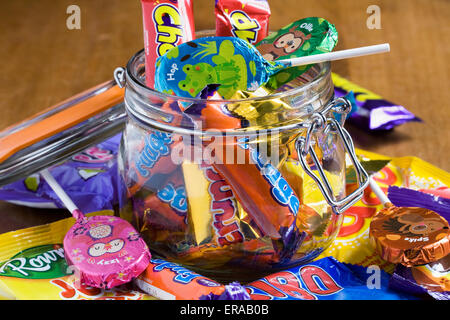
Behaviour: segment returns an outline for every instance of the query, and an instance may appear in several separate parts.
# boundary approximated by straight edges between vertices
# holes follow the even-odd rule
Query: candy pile
[[[333,299],[415,299],[414,295],[426,293],[437,299],[448,298],[448,229],[446,200],[437,201],[444,212],[431,219],[438,230],[432,242],[441,241],[439,254],[427,260],[410,257],[414,264],[405,264],[405,259],[394,261],[384,248],[397,253],[393,234],[379,236],[376,231],[387,226],[374,215],[383,207],[368,187],[362,199],[341,216],[333,214],[314,182],[300,167],[297,151],[286,135],[274,138],[285,146],[280,154],[280,165],[273,165],[256,142],[234,137],[223,149],[201,163],[185,160],[179,165],[173,163],[170,156],[181,144],[177,135],[149,129],[143,140],[138,142],[129,169],[134,175],[123,186],[117,174],[118,135],[77,155],[51,170],[83,212],[93,212],[90,219],[77,221],[76,230],[70,229],[73,219],[1,235],[0,256],[0,296],[10,299],[38,298],[23,289],[31,283],[41,289],[39,299],[115,298],[120,299],[150,299],[149,295],[161,299],[242,300]],[[267,1],[245,1],[215,0],[216,36],[195,39],[193,1],[141,0],[145,43],[145,84],[150,88],[173,96],[204,99],[199,103],[169,101],[160,105],[162,110],[183,115],[181,119],[163,119],[166,124],[196,129],[200,118],[203,129],[233,130],[251,128],[262,129],[276,127],[293,107],[281,99],[259,99],[310,83],[318,72],[316,65],[293,66],[289,59],[331,52],[339,41],[336,28],[323,18],[311,17],[298,20],[269,35],[270,8]],[[79,247],[61,246],[65,233],[81,232],[85,235],[86,246],[99,243],[85,263],[104,263],[100,256],[116,257],[114,246],[122,244],[112,239],[108,244],[98,240],[126,232],[129,242],[142,239],[131,230],[124,230],[104,221],[96,223],[100,210],[123,206],[120,195],[127,191],[133,207],[120,216],[132,222],[154,252],[147,268],[133,282],[141,291],[135,291],[120,283],[132,280],[133,275],[120,273],[114,285],[87,282],[68,265]],[[408,111],[333,73],[335,97],[346,96],[353,104],[348,120],[368,131],[389,130],[402,123],[420,120]],[[440,187],[450,185],[448,173],[420,172],[429,166],[416,159],[389,159],[359,150],[361,158],[380,183],[418,189],[413,177],[428,177]],[[64,207],[57,194],[36,174],[0,189],[0,198],[20,204],[47,207]],[[318,150],[323,164],[331,167],[329,178],[340,193],[350,192],[357,186],[350,167],[344,179],[345,162],[332,148],[337,143],[330,141],[330,149]],[[219,269],[226,264],[247,281],[223,283]],[[44,276],[30,264],[38,258],[47,261],[50,270]],[[215,277],[198,273],[194,267],[207,264]],[[31,242],[10,244],[23,234],[33,234]],[[398,218],[395,224],[389,222],[389,230],[404,230]],[[249,269],[256,265],[269,266],[273,271]],[[234,102],[232,100],[255,98],[256,103]],[[408,221],[410,229],[415,222],[421,227],[425,218],[419,221]],[[374,247],[370,242],[375,238],[381,241]],[[191,152],[198,151],[194,145],[188,144]],[[387,210],[386,218],[392,218],[391,211]],[[307,263],[297,266],[304,258]]]
[[[74,222],[73,217],[46,225],[6,233],[0,236],[0,296],[5,299],[120,299],[229,299],[285,299],[413,299],[427,295],[437,299],[448,299],[449,267],[448,256],[433,263],[411,267],[396,265],[382,259],[370,243],[369,230],[372,217],[384,206],[368,188],[362,200],[344,213],[343,225],[335,241],[316,261],[264,277],[250,283],[224,285],[175,263],[154,258],[146,270],[135,281],[139,291],[125,284],[108,290],[89,287],[77,282],[77,276],[67,264],[62,245],[63,238]],[[386,165],[374,173],[374,178],[384,191],[390,186],[397,186],[412,192],[440,195],[437,202],[450,192],[450,175],[415,157],[391,158],[361,150],[357,150],[362,159]],[[37,259],[48,262],[48,268],[33,268]],[[110,211],[93,213],[99,215],[114,214]],[[322,286],[318,287],[314,279],[321,279]],[[347,188],[352,189],[351,176]],[[396,202],[394,195],[390,201]]]
[[[327,239],[337,227],[336,218],[328,213],[324,218],[303,201],[301,166],[292,164],[291,169],[274,166],[254,143],[233,138],[231,142],[223,145],[223,152],[217,152],[198,164],[185,159],[180,166],[170,162],[171,156],[183,143],[177,140],[177,135],[149,130],[136,149],[127,152],[139,155],[128,162],[134,173],[125,178],[134,211],[132,219],[154,251],[192,266],[209,264],[208,270],[226,263],[241,270],[244,263],[282,266],[292,260],[297,261],[308,253],[298,251],[305,240],[313,241],[303,229],[309,223],[297,218],[299,211],[316,217],[321,228],[317,235]],[[287,68],[291,65],[280,63],[277,58],[291,58],[332,51],[337,41],[337,31],[326,19],[316,18],[302,19],[280,30],[275,37],[268,34],[268,17],[270,13],[267,1],[216,1],[218,36],[192,39],[192,33],[182,35],[179,30],[193,30],[191,6],[190,1],[142,1],[144,21],[146,85],[158,91],[185,98],[203,98],[201,102],[179,102],[168,99],[160,108],[184,115],[183,120],[202,120],[202,129],[231,130],[253,126],[257,128],[278,126],[278,115],[292,108],[282,100],[261,99],[256,103],[222,103],[223,99],[263,98],[279,88],[263,87],[279,70],[295,72],[295,78],[301,76],[309,67]],[[258,26],[255,37],[250,36],[251,22]],[[180,125],[175,118],[164,122],[173,126]],[[288,80],[282,76],[276,80],[279,87]],[[141,133],[130,128],[127,136],[135,136]],[[284,48],[284,54],[271,48]],[[226,27],[232,36],[224,36]],[[188,146],[194,154],[195,147]]]

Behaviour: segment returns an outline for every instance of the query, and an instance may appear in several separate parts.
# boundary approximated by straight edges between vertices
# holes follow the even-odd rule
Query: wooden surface
[[[390,156],[417,156],[445,170],[450,171],[449,152],[449,131],[450,93],[449,89],[450,27],[448,20],[450,13],[450,0],[269,0],[271,10],[270,29],[276,30],[291,22],[307,16],[321,16],[335,24],[339,32],[339,49],[389,42],[391,46],[391,53],[336,62],[332,64],[333,71],[395,103],[403,105],[422,119],[424,123],[411,123],[403,125],[386,135],[369,135],[363,131],[351,130],[356,146]],[[0,60],[2,64],[0,79],[0,129],[15,123],[81,91],[112,78],[113,70],[118,66],[123,66],[132,55],[143,47],[142,23],[140,0],[1,0],[0,5]],[[53,212],[20,207],[0,202],[0,232],[7,231],[39,224],[69,216],[64,210]],[[196,30],[215,28],[214,0],[194,0]],[[81,8],[81,30],[68,30],[66,26],[67,6],[75,4]],[[365,23],[368,18],[367,6],[377,4],[381,10],[381,29],[370,30]]]

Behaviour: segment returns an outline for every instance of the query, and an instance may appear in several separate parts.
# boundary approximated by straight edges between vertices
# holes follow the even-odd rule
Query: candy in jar
[[[168,0],[155,1],[151,0],[141,0],[143,17],[144,37],[146,76],[146,86],[153,88],[154,84],[154,67],[156,59],[170,49],[184,42],[194,39],[195,31],[193,15],[193,1],[189,0],[170,1]]]
[[[268,0],[217,0],[215,3],[216,29],[216,36],[234,36],[245,40],[253,44],[257,43],[266,37],[269,31],[269,18],[271,13]]]

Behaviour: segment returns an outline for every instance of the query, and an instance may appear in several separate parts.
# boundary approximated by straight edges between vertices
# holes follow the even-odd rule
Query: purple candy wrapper
[[[432,272],[429,271],[435,269],[434,265],[439,265],[438,269],[442,269],[442,265],[447,266],[450,256],[447,256],[440,261],[424,266],[410,268],[400,264],[397,265],[395,270],[389,281],[389,286],[392,290],[404,292],[420,297],[430,297],[436,300],[450,300],[450,291],[443,291],[439,283],[446,280],[448,277],[449,270],[435,270]],[[433,282],[433,274],[441,274],[441,277],[436,277]],[[428,272],[428,276],[424,275]]]
[[[356,110],[352,110],[347,120],[350,123],[364,130],[376,131],[385,131],[390,130],[397,126],[411,121],[422,122],[419,118],[402,106],[392,103],[373,93],[353,83],[348,80],[333,73],[332,78],[334,85],[335,97],[338,98],[344,96],[352,91],[355,96],[357,106]]]
[[[225,291],[220,295],[218,295],[211,293],[207,295],[202,295],[199,300],[251,300],[249,295],[246,290],[244,286],[237,282],[233,282],[225,286]]]
[[[450,255],[449,255],[435,262],[423,266],[407,267],[400,264],[397,265],[395,271],[390,280],[389,287],[393,289],[411,293],[418,296],[428,296],[437,300],[450,300],[450,292],[442,289],[446,282],[450,281]],[[439,214],[448,221],[450,221],[450,199],[407,188],[392,186],[388,187],[388,197],[392,204],[398,207],[419,207],[434,211]],[[447,283],[446,288],[450,287]]]
[[[117,155],[121,134],[118,134],[97,145],[89,148],[73,156],[68,160],[60,165],[51,168],[51,173],[80,209],[84,213],[110,209],[118,202],[117,181],[118,176],[117,163]],[[41,208],[65,208],[57,196],[46,182],[36,173],[22,180],[20,180],[0,188],[0,200],[6,201],[20,205]]]
[[[415,190],[393,186],[388,187],[388,198],[395,206],[400,207],[418,207],[427,209],[435,212],[439,214],[443,217],[450,222],[450,199],[445,198]]]

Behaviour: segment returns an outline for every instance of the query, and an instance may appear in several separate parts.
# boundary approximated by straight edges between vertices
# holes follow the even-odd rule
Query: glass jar
[[[120,146],[119,161],[121,192],[120,214],[138,229],[147,243],[153,255],[182,265],[203,275],[225,283],[236,280],[244,283],[276,271],[311,261],[323,252],[334,240],[342,223],[342,213],[361,198],[369,177],[356,158],[350,136],[342,127],[345,114],[351,107],[346,99],[333,100],[334,93],[329,62],[310,67],[295,87],[285,87],[268,95],[242,94],[240,99],[231,100],[183,98],[158,92],[145,86],[144,52],[140,51],[129,60],[126,69],[117,68],[115,77],[120,86],[125,86],[125,107],[128,117]],[[348,196],[345,187],[346,158],[352,162],[360,185]]]

